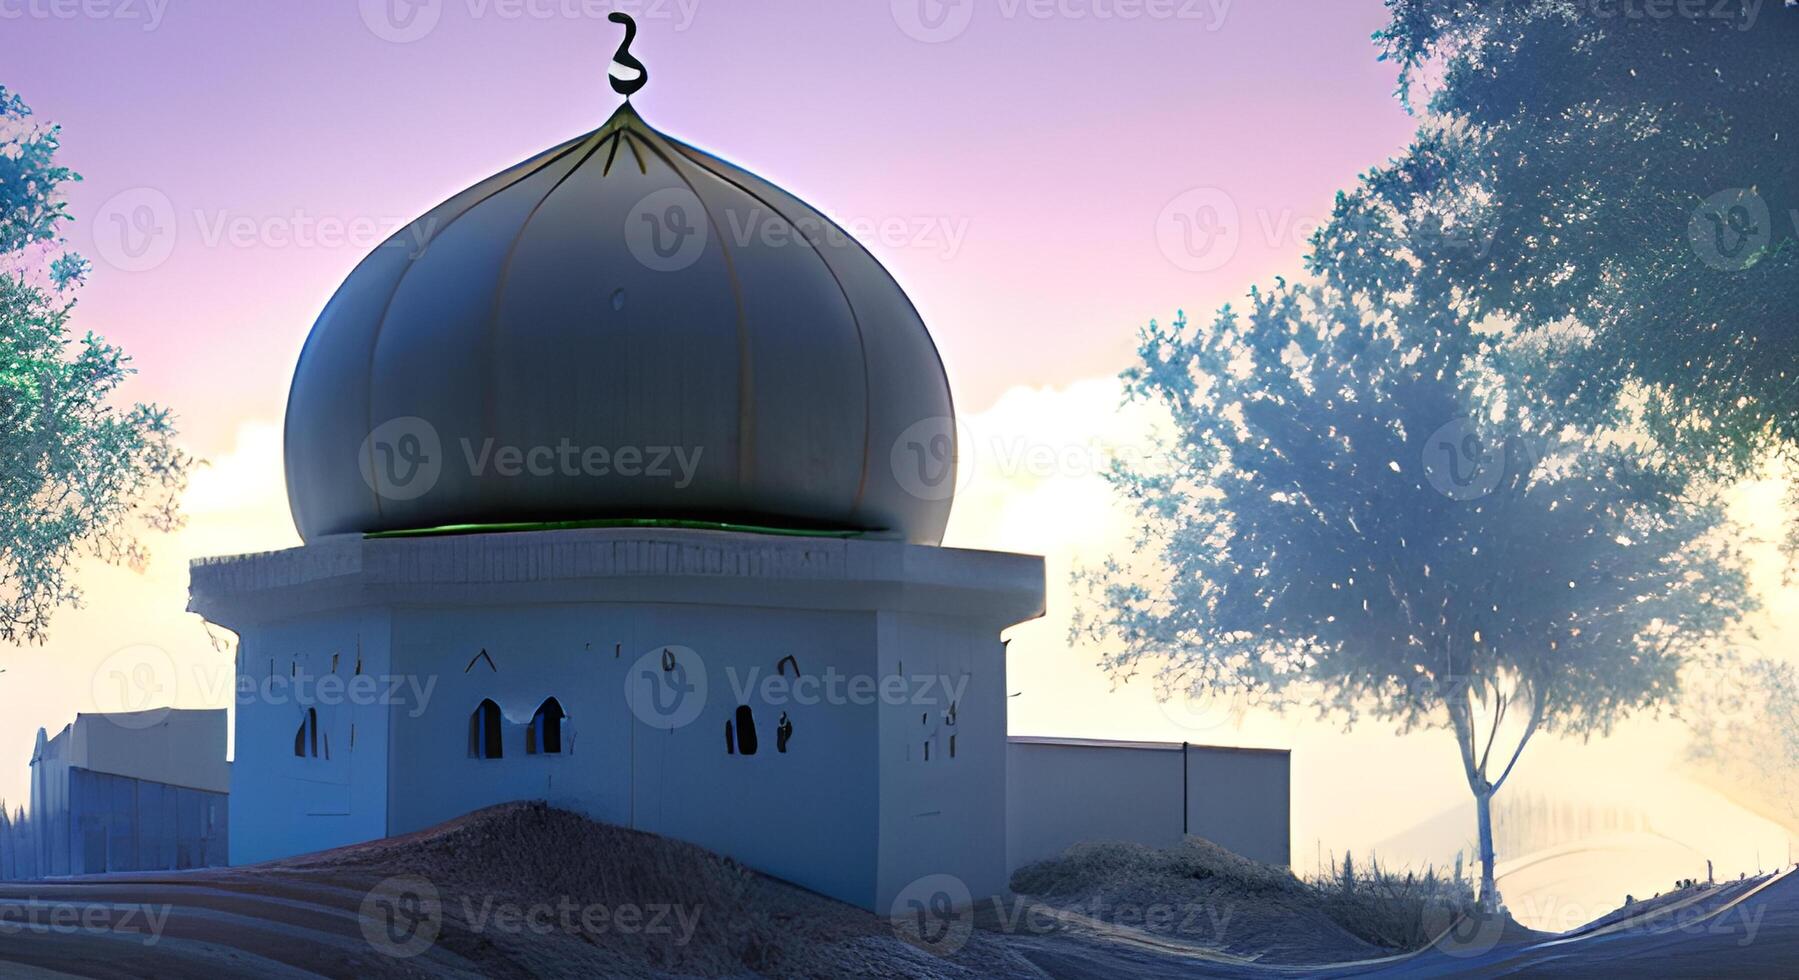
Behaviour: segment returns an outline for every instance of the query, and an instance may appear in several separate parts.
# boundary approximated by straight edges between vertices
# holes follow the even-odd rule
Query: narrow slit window
[[[747,705],[740,705],[735,712],[735,727],[737,750],[738,754],[745,756],[755,755],[758,747],[758,739],[752,709]]]
[[[319,738],[317,728],[317,715],[316,708],[308,708],[302,718],[294,739],[294,756],[304,758],[316,758],[319,754]]]

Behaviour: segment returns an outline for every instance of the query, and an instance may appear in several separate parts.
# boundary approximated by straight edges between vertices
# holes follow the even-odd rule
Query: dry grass
[[[1382,869],[1373,858],[1366,869],[1357,869],[1348,856],[1335,874],[1315,876],[1306,885],[1321,897],[1325,913],[1352,934],[1372,944],[1390,949],[1408,951],[1426,947],[1452,924],[1478,911],[1473,882],[1459,873],[1445,874],[1429,868],[1422,874]]]
[[[1179,846],[1162,849],[1117,842],[1076,845],[1056,859],[1022,868],[1012,877],[1013,890],[1054,907],[1102,918],[1131,908],[1132,926],[1161,936],[1276,963],[1321,963],[1412,951],[1426,947],[1477,907],[1472,882],[1458,874],[1393,872],[1373,862],[1358,871],[1351,862],[1336,873],[1302,881],[1286,869],[1249,860],[1203,839],[1189,838]],[[1159,925],[1134,911],[1152,906],[1177,911]]]

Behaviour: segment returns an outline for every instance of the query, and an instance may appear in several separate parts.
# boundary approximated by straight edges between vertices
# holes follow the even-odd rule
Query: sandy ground
[[[0,884],[0,976],[31,968],[84,977],[581,977],[830,977],[963,978],[1043,975],[997,939],[977,930],[952,947],[919,948],[901,939],[887,920],[764,876],[697,847],[590,821],[536,804],[495,807],[424,832],[254,867]]]
[[[1744,882],[1662,896],[1558,938],[1525,932],[1449,936],[1441,947],[1408,957],[1393,957],[1311,917],[1282,927],[1275,912],[1154,929],[1140,928],[1129,905],[1095,908],[1021,898],[985,903],[938,943],[914,942],[896,923],[762,876],[698,848],[528,804],[494,808],[418,834],[255,867],[0,884],[0,977],[424,978],[621,977],[1148,978],[1152,977],[1621,975],[1606,963],[1626,964],[1629,975],[1799,976],[1799,877]]]

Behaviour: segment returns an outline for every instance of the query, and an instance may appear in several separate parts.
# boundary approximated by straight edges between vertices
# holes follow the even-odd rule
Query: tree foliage
[[[1247,310],[1224,309],[1209,325],[1152,323],[1141,336],[1140,365],[1126,374],[1129,394],[1165,407],[1174,424],[1158,466],[1120,465],[1113,479],[1139,506],[1145,530],[1133,553],[1151,557],[1149,567],[1116,559],[1094,577],[1102,601],[1075,626],[1108,647],[1107,667],[1124,677],[1150,667],[1171,690],[1274,697],[1453,732],[1481,812],[1507,777],[1534,732],[1603,733],[1620,717],[1666,703],[1679,689],[1681,671],[1754,605],[1719,502],[1658,457],[1641,438],[1641,414],[1613,401],[1573,407],[1546,383],[1582,339],[1563,330],[1498,327],[1429,257],[1454,239],[1429,208],[1401,210],[1365,197],[1340,203],[1340,220],[1319,237],[1316,281],[1252,292]],[[1508,718],[1517,740],[1495,751]],[[1483,846],[1490,898],[1493,854]]]
[[[1157,581],[1143,582],[1123,563],[1104,578],[1107,602],[1098,618],[1083,621],[1116,646],[1109,666],[1129,674],[1145,661],[1161,663],[1180,679],[1176,687],[1255,692],[1322,683],[1332,706],[1353,713],[1365,708],[1408,725],[1449,722],[1441,710],[1451,695],[1523,681],[1534,688],[1543,725],[1579,734],[1603,730],[1622,712],[1653,705],[1674,693],[1680,666],[1751,607],[1739,555],[1719,532],[1725,519],[1716,499],[1668,498],[1669,483],[1626,447],[1561,426],[1539,406],[1507,406],[1494,421],[1484,398],[1445,359],[1447,345],[1419,346],[1325,286],[1255,294],[1246,317],[1226,309],[1210,327],[1152,325],[1144,334],[1143,365],[1130,374],[1132,393],[1170,408],[1179,434],[1166,446],[1168,468],[1119,467],[1114,479],[1140,506],[1146,525],[1138,549],[1166,562]],[[1458,488],[1456,467],[1475,482]]]
[[[1409,151],[1371,176],[1357,192],[1403,211],[1425,204],[1473,229],[1482,249],[1441,249],[1430,257],[1434,272],[1460,285],[1476,313],[1507,317],[1526,327],[1576,323],[1591,339],[1552,380],[1588,404],[1619,395],[1646,400],[1645,421],[1676,458],[1712,476],[1752,473],[1772,451],[1799,460],[1799,154],[1799,12],[1762,0],[1709,0],[1701,4],[1643,4],[1566,0],[1389,0],[1391,24],[1375,38],[1403,66],[1402,95],[1428,94],[1425,127]]]
[[[59,145],[59,128],[27,125],[31,111],[19,96],[0,85],[0,124],[5,130],[0,136],[0,255],[14,255],[37,243],[54,241],[58,224],[68,218],[65,204],[58,195],[57,188],[64,183],[81,179],[73,171],[56,163],[54,157]]]
[[[56,230],[67,214],[56,189],[75,175],[55,163],[56,128],[31,126],[28,110],[17,96],[0,87],[0,253],[8,267],[0,272],[0,641],[41,641],[54,610],[79,601],[80,593],[71,576],[73,562],[83,553],[141,568],[148,554],[138,534],[144,529],[167,530],[179,525],[177,502],[192,460],[177,447],[170,413],[153,405],[115,406],[116,391],[131,371],[125,353],[90,333],[76,341],[68,329],[74,300],[70,297],[86,266],[68,252],[49,259],[44,252],[61,244]]]
[[[1721,673],[1714,684],[1700,691],[1688,718],[1695,737],[1689,749],[1689,758],[1731,781],[1793,829],[1799,829],[1799,665],[1769,658],[1747,658],[1737,669]]]

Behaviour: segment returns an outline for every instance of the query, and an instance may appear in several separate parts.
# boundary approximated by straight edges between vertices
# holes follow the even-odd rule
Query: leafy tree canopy
[[[67,328],[74,301],[68,294],[81,281],[87,265],[71,253],[47,256],[61,244],[56,227],[68,217],[56,189],[76,176],[54,162],[58,130],[31,125],[29,110],[17,96],[0,87],[0,280],[0,641],[41,641],[54,610],[79,601],[80,591],[71,579],[71,563],[83,553],[141,568],[148,555],[137,533],[143,529],[169,530],[180,522],[176,504],[192,460],[176,446],[171,415],[151,405],[114,406],[117,388],[132,371],[124,352],[91,334],[74,341]]]
[[[55,192],[59,184],[80,179],[74,172],[53,162],[59,143],[59,128],[27,125],[31,111],[17,94],[0,87],[0,165],[0,255],[13,255],[33,244],[55,240],[57,224],[67,218],[66,207]]]
[[[1678,459],[1712,475],[1751,473],[1772,450],[1799,461],[1799,154],[1799,12],[1765,0],[1647,3],[1624,0],[1389,0],[1391,24],[1375,38],[1402,67],[1402,96],[1428,92],[1426,122],[1410,152],[1370,176],[1344,213],[1351,217],[1375,204],[1405,212],[1431,207],[1461,233],[1421,256],[1434,272],[1457,284],[1476,315],[1493,314],[1531,327],[1562,322],[1591,332],[1590,344],[1564,361],[1554,381],[1587,404],[1620,395],[1645,399],[1645,422]]]
[[[1638,410],[1609,401],[1573,411],[1546,382],[1581,339],[1559,330],[1492,332],[1480,305],[1428,260],[1447,238],[1431,211],[1376,208],[1320,234],[1317,281],[1253,293],[1244,313],[1227,308],[1209,325],[1150,325],[1141,338],[1141,364],[1125,376],[1132,396],[1165,406],[1174,426],[1161,465],[1120,465],[1114,479],[1140,507],[1145,531],[1134,552],[1154,559],[1152,569],[1116,561],[1094,577],[1104,600],[1075,626],[1108,646],[1108,667],[1125,677],[1147,665],[1173,690],[1266,694],[1453,731],[1481,817],[1484,896],[1495,902],[1488,804],[1536,731],[1590,734],[1675,696],[1683,669],[1754,605],[1720,505],[1646,450]],[[1495,750],[1508,718],[1518,737]]]

